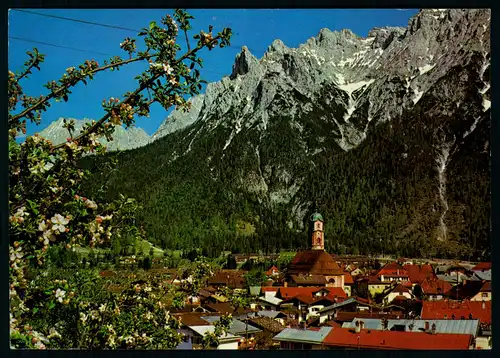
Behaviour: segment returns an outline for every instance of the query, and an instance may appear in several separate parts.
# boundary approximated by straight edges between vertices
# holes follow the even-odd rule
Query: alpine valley
[[[107,159],[118,158],[117,165],[112,172],[100,170],[104,163],[88,157],[85,164],[98,169],[88,186],[90,195],[104,188],[106,199],[112,199],[120,193],[137,198],[143,206],[141,218],[153,244],[174,249],[203,248],[209,255],[222,250],[248,252],[303,248],[307,245],[309,218],[314,209],[325,217],[325,249],[333,253],[386,253],[416,257],[484,258],[490,256],[490,10],[482,9],[424,9],[410,19],[407,27],[373,28],[365,39],[348,30],[335,32],[325,29],[297,48],[288,48],[279,40],[274,41],[260,60],[245,47],[237,54],[231,75],[208,85],[205,92],[191,99],[193,109],[188,113],[172,112],[145,146],[119,153],[110,152]]]

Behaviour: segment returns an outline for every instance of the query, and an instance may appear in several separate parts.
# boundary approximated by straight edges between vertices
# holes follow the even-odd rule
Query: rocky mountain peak
[[[142,128],[132,127],[126,129],[122,126],[116,126],[113,135],[112,133],[113,141],[109,142],[103,137],[100,138],[100,142],[106,146],[108,151],[124,150],[137,148],[144,146],[149,143],[150,138],[146,132]],[[53,122],[38,134],[56,144],[64,143],[69,136],[69,133],[67,129],[63,127],[64,123],[64,118],[60,118]],[[84,119],[73,119],[75,122],[75,135],[78,135],[82,130],[85,125],[92,122],[92,120],[86,118]],[[67,118],[67,120],[72,120],[71,118]]]
[[[275,39],[269,47],[267,51],[268,52],[277,52],[281,53],[284,52],[289,48],[279,39]]]
[[[374,38],[372,45],[372,49],[381,48],[379,49],[385,50],[395,39],[399,39],[403,37],[406,31],[406,28],[400,27],[384,27],[378,28],[376,27],[369,31],[368,38]]]
[[[259,66],[259,62],[256,57],[252,54],[246,46],[243,46],[241,52],[236,56],[235,61],[233,65],[232,72],[229,79],[235,79],[239,75],[244,75],[251,71],[252,67]]]

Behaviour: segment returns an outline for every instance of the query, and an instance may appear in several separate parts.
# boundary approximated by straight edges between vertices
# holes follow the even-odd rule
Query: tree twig
[[[50,99],[54,98],[65,89],[72,87],[84,79],[83,78],[71,83],[70,83],[46,96],[40,100],[32,106],[26,109],[20,113],[9,118],[9,121],[14,121],[26,116],[29,112],[33,111],[43,104],[50,100]],[[126,64],[142,60],[157,56],[155,53],[154,55],[150,55],[143,57],[136,57],[136,58],[123,61],[116,63],[110,64],[96,69],[89,72],[92,74],[109,69],[110,68],[115,67],[122,66]]]

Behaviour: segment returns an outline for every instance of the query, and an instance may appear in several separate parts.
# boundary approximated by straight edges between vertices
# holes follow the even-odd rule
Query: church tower
[[[313,225],[312,236],[312,249],[315,250],[324,250],[324,241],[323,220],[324,222],[322,215],[317,212],[315,212],[315,213],[311,215],[311,220]]]

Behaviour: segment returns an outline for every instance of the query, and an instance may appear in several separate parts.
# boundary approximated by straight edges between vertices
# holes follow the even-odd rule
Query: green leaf
[[[36,314],[39,310],[39,308],[38,307],[34,307],[33,309],[33,313]]]
[[[151,21],[149,27],[151,31],[154,27],[156,27],[157,26],[155,21]]]
[[[55,306],[55,302],[53,301],[52,300],[49,304],[49,308],[50,310],[54,308]]]

